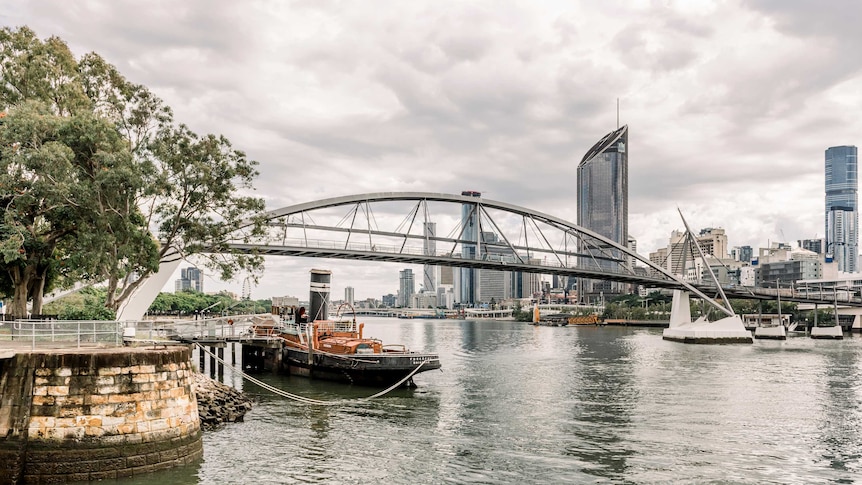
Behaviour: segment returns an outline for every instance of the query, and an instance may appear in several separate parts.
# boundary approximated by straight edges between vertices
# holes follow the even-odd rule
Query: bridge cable
[[[312,405],[329,406],[349,404],[358,401],[368,401],[382,396],[390,392],[398,387],[416,374],[427,361],[421,362],[415,369],[402,379],[388,388],[370,396],[354,399],[344,399],[329,401],[319,400],[290,393],[277,388],[257,379],[232,365],[229,364],[199,343],[194,343],[204,352],[235,373],[237,373],[250,382],[283,397],[303,403]]]

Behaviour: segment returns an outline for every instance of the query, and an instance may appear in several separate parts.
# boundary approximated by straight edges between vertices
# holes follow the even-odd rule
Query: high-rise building
[[[838,271],[856,273],[858,245],[858,219],[857,204],[858,177],[857,146],[836,146],[826,149],[825,155],[825,253],[832,256],[838,267]]]
[[[805,239],[803,240],[798,240],[799,247],[813,252],[819,254],[823,254],[823,239]]]
[[[447,285],[454,286],[455,277],[456,273],[460,277],[460,268],[456,268],[444,266],[440,268],[439,274],[440,278],[439,285]]]
[[[476,296],[476,303],[489,303],[493,300],[497,303],[514,297],[518,291],[520,273],[509,271],[501,271],[486,269],[477,270],[479,286]],[[501,244],[498,235],[491,231],[483,231],[481,235],[481,244],[484,249],[483,254],[487,259],[495,261],[515,261],[515,252],[511,247]]]
[[[739,246],[732,249],[731,254],[733,260],[745,263],[750,263],[753,257],[753,247],[746,245],[744,246]]]
[[[425,256],[436,256],[436,240],[433,238],[436,237],[436,223],[430,222],[424,222],[424,236],[423,247]],[[425,291],[436,293],[437,277],[438,266],[434,265],[425,264],[423,268],[423,286]]]
[[[701,229],[697,237],[698,244],[703,252],[718,258],[727,258],[728,252],[728,242],[726,233],[723,228],[710,228]]]
[[[181,269],[181,278],[176,280],[175,281],[175,291],[178,292],[186,290],[193,290],[199,292],[203,292],[203,273],[200,269],[193,267],[189,267]]]
[[[478,258],[479,224],[478,203],[462,203],[462,210],[460,240],[465,241],[462,245],[462,259],[474,259]],[[478,275],[478,270],[471,268],[459,268],[459,277],[455,283],[457,303],[463,306],[472,306],[477,303]],[[462,196],[481,198],[481,193],[476,191],[463,191]]]
[[[344,294],[344,301],[351,306],[355,305],[354,304],[354,288],[349,286],[345,287]]]
[[[586,152],[577,169],[577,224],[612,240],[625,247],[628,241],[628,127],[624,126],[607,134]],[[601,293],[608,294],[621,293],[627,285],[594,280],[582,280],[578,282],[580,300],[595,299]],[[593,256],[603,257],[597,250],[586,246],[579,249],[581,253],[589,255],[582,258],[582,264],[586,266],[598,264],[603,268],[613,271],[617,270],[616,263],[602,259],[594,259]],[[621,251],[612,250],[613,257],[623,259]]]
[[[406,307],[410,306],[412,296],[415,292],[415,283],[412,269],[407,268],[399,272],[398,306],[402,307]]]

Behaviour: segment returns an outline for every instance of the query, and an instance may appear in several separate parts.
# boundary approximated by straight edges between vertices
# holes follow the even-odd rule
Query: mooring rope
[[[325,406],[340,405],[351,403],[358,401],[366,401],[380,397],[390,392],[398,387],[417,373],[427,360],[420,363],[415,369],[402,379],[388,388],[373,395],[354,399],[343,399],[331,401],[324,401],[306,397],[290,393],[277,388],[257,379],[232,365],[229,364],[215,354],[208,350],[198,342],[194,343],[204,352],[232,371],[240,375],[250,382],[283,397],[306,404]]]

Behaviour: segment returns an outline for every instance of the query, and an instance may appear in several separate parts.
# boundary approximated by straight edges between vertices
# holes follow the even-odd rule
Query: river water
[[[660,329],[613,327],[536,327],[518,322],[366,319],[365,335],[439,353],[444,369],[416,375],[417,390],[400,389],[380,399],[329,407],[298,404],[248,383],[240,384],[257,402],[243,421],[204,434],[204,458],[200,464],[121,481],[125,484],[352,483],[430,484],[439,483],[854,483],[862,468],[862,338],[857,336],[840,341],[812,340],[801,335],[784,341],[756,341],[751,345],[691,345],[662,341]],[[290,392],[327,400],[366,397],[376,390],[267,374],[265,381]]]

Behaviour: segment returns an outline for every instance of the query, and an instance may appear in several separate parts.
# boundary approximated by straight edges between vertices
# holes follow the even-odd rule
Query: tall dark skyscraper
[[[577,169],[577,224],[625,246],[628,240],[628,130],[627,125],[605,135],[584,156]],[[624,285],[592,280],[579,280],[579,299],[585,301],[600,294],[619,293],[623,290]],[[595,260],[586,256],[582,261],[585,266],[595,265]],[[600,264],[613,270],[614,262],[598,260]],[[580,248],[581,252],[588,254],[593,250],[585,247]],[[623,254],[615,254],[618,258],[623,259]]]
[[[462,203],[461,240],[475,242],[475,244],[462,244],[462,259],[476,259],[478,255],[479,229],[479,217],[477,204],[473,203]],[[472,306],[477,303],[478,275],[478,270],[471,268],[459,268],[460,277],[456,280],[456,302],[464,306]],[[461,195],[464,196],[480,198],[482,193],[474,191],[463,191]]]
[[[858,195],[858,167],[856,146],[837,146],[828,148],[825,153],[825,253],[832,256],[840,271],[855,272],[857,268],[858,238]]]

